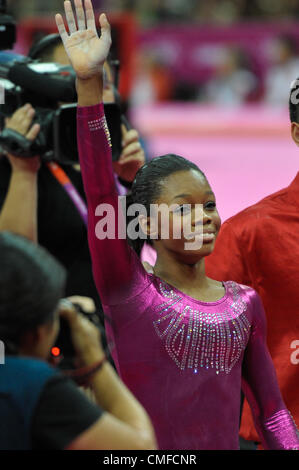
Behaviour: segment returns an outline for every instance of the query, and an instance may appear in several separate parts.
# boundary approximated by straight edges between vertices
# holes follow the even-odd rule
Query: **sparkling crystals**
[[[109,146],[112,147],[111,138],[107,123],[105,116],[102,117],[94,120],[88,121],[89,130],[92,132],[103,129],[106,135],[106,136],[108,143]]]
[[[205,309],[197,310],[184,303],[184,297],[177,294],[167,284],[160,282],[159,289],[167,301],[157,307],[156,312],[157,318],[153,323],[157,334],[164,343],[167,352],[180,370],[192,369],[194,374],[199,373],[199,368],[207,371],[211,369],[217,374],[222,373],[228,374],[239,360],[247,344],[251,325],[245,313],[247,307],[240,294],[240,287],[235,282],[225,283],[231,294],[233,301],[230,306],[227,302],[219,305],[223,311],[216,312],[210,311],[208,304]]]

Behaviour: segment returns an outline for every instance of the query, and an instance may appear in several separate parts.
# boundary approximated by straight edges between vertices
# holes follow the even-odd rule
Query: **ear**
[[[299,146],[299,124],[295,122],[292,122],[291,127],[291,132],[292,138],[296,145]]]
[[[143,233],[152,239],[158,239],[159,237],[158,227],[153,217],[148,217],[144,215],[140,214],[138,218],[139,225]]]
[[[24,333],[21,339],[20,344],[20,350],[24,353],[30,355],[32,355],[35,351],[40,338],[40,334],[37,328],[31,330]]]

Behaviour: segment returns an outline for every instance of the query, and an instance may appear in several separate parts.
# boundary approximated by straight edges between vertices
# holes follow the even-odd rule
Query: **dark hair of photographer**
[[[1,260],[0,283],[0,338],[5,344],[7,353],[19,354],[21,348],[29,342],[28,334],[32,340],[36,329],[43,325],[53,326],[57,316],[56,312],[59,300],[63,295],[65,280],[65,270],[43,249],[21,237],[13,236],[8,233],[1,233],[0,238],[0,256]],[[44,354],[48,357],[48,350]],[[55,335],[55,327],[53,335]]]
[[[66,301],[62,304],[60,300],[63,293],[65,281],[65,271],[46,250],[22,237],[8,232],[1,232],[0,237],[0,255],[1,261],[0,286],[0,338],[5,347],[5,362],[1,356],[0,395],[0,449],[4,450],[105,449],[154,449],[156,445],[151,423],[145,411],[121,381],[107,360],[103,349],[99,330],[84,316],[77,312],[72,305]],[[59,330],[59,316],[64,317],[69,323],[72,335],[72,341],[78,357],[84,368],[93,371],[90,380],[96,403],[87,398],[72,380],[46,362]]]

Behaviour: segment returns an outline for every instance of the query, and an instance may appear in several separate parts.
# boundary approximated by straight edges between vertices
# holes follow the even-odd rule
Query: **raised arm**
[[[116,304],[135,295],[144,288],[144,284],[147,280],[147,276],[140,262],[134,252],[129,247],[125,238],[125,219],[119,208],[119,201],[115,186],[108,127],[106,123],[102,101],[103,88],[102,83],[102,73],[103,65],[108,55],[111,43],[110,26],[105,15],[100,15],[101,35],[99,39],[97,32],[91,0],[86,0],[84,9],[81,0],[75,0],[78,29],[75,22],[71,2],[65,1],[65,12],[70,34],[67,34],[61,15],[56,15],[56,22],[66,51],[77,76],[78,109],[77,124],[78,145],[82,175],[88,206],[88,235],[93,267],[94,278],[103,304]],[[109,234],[105,239],[103,235],[104,224],[101,225],[101,216],[105,218],[108,224],[106,228]],[[122,236],[118,237],[119,227],[121,227]]]
[[[257,293],[253,293],[253,311],[254,319],[250,338],[245,353],[243,368],[243,382],[242,387],[251,408],[256,428],[262,442],[264,449],[277,450],[299,450],[299,433],[291,415],[287,409],[280,392],[275,369],[266,344],[266,319],[262,303]]]

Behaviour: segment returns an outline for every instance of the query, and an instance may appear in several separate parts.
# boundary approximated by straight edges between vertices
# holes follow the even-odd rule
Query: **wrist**
[[[28,168],[17,166],[19,165],[12,165],[12,173],[15,177],[19,177],[23,179],[24,181],[24,178],[27,179],[33,180],[37,178],[39,167],[32,167]]]
[[[97,363],[105,359],[106,355],[102,348],[91,348],[90,349],[86,349],[82,355],[80,356],[82,360],[86,366],[90,366],[95,363]]]
[[[89,78],[84,79],[77,77],[76,80],[76,87],[78,98],[78,106],[91,106],[102,102],[103,98],[103,88],[102,75],[100,73],[96,75]]]
[[[78,385],[85,386],[89,386],[93,381],[94,377],[105,365],[107,359],[105,355],[104,356],[104,357],[98,361],[92,363],[82,368],[66,371],[65,370],[65,374],[72,378]]]

